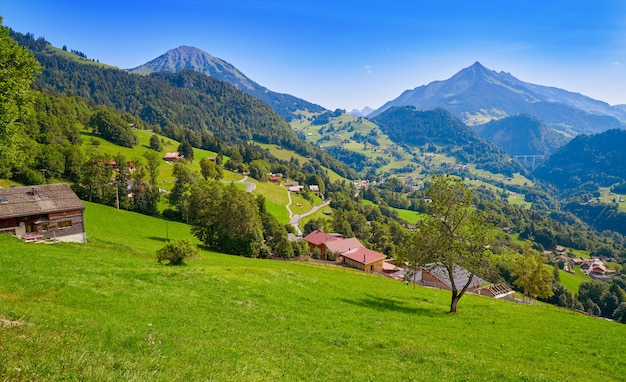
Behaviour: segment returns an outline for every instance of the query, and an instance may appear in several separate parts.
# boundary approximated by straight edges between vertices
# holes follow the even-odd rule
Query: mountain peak
[[[529,114],[543,121],[549,126],[571,136],[581,133],[593,133],[612,128],[624,128],[626,120],[625,110],[579,94],[556,88],[532,84],[520,80],[508,73],[490,70],[477,61],[470,66],[464,68],[447,80],[437,81],[404,92],[394,100],[388,102],[368,116],[373,117],[394,106],[413,106],[421,110],[429,110],[439,107],[446,109],[469,125],[476,125],[522,113]]]
[[[476,79],[483,78],[492,77],[495,72],[489,69],[484,66],[478,61],[468,67],[461,70],[449,80],[459,79],[458,78],[470,77],[476,80]]]

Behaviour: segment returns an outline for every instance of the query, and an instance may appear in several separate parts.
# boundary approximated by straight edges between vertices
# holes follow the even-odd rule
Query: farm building
[[[419,268],[410,276],[408,280],[406,278],[410,273],[406,270],[400,271],[401,275],[397,276],[405,276],[405,280],[416,283],[418,285],[433,287],[441,289],[450,290],[452,289],[450,279],[446,270],[440,263],[431,263]],[[467,270],[458,266],[454,266],[454,279],[457,286],[465,285],[469,278],[470,274]],[[486,281],[476,275],[475,274],[467,291],[470,292],[474,292],[478,290],[482,284],[488,283]]]
[[[302,239],[307,242],[311,251],[315,248],[319,248],[321,259],[325,260],[326,258],[327,243],[337,240],[343,239],[343,236],[339,234],[329,233],[325,233],[318,230],[314,230],[309,234]]]
[[[181,160],[184,156],[178,152],[167,152],[163,158],[165,161],[170,162],[176,162]]]
[[[361,246],[341,253],[342,263],[346,266],[369,272],[376,272],[383,273],[383,263],[386,255],[366,248]]]
[[[84,211],[85,207],[77,196],[68,185],[64,183],[22,187],[0,188],[0,233],[9,233],[28,241],[40,239],[55,239],[61,241],[85,243]]]

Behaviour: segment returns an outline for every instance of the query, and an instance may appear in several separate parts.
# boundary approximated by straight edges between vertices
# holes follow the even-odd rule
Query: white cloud
[[[611,63],[611,66],[619,66],[620,64],[620,62],[615,62]]]
[[[371,74],[372,72],[372,67],[369,65],[365,65],[364,68],[367,74]]]

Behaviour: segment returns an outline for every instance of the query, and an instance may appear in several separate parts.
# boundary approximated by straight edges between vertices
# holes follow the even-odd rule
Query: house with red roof
[[[180,161],[184,156],[178,152],[167,152],[163,158],[164,160],[169,162]]]
[[[307,242],[311,251],[313,251],[317,247],[320,251],[320,255],[321,259],[326,260],[326,244],[330,242],[338,240],[343,239],[342,235],[334,233],[325,233],[318,230],[314,230],[302,239]]]
[[[278,175],[270,175],[268,179],[269,182],[276,183],[280,183],[281,179],[282,178]]]
[[[342,264],[349,267],[354,268],[368,272],[376,272],[383,273],[383,265],[386,255],[361,246],[347,251],[341,254]]]
[[[335,257],[341,255],[345,252],[349,251],[353,249],[365,247],[361,243],[357,238],[341,238],[343,239],[329,241],[329,242],[325,243],[326,247],[326,252],[327,254],[331,253],[335,255]]]

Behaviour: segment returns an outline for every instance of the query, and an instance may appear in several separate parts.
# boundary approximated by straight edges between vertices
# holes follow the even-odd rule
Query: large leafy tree
[[[232,254],[250,257],[259,257],[263,244],[262,223],[257,204],[251,195],[239,189],[233,184],[227,187],[222,186],[219,182],[201,182],[192,190],[189,201],[189,213],[192,226],[192,233],[211,248]]]
[[[88,124],[93,130],[95,132],[99,134],[105,139],[119,145],[127,147],[132,147],[138,144],[138,139],[127,122],[117,113],[113,109],[107,108],[99,108],[91,117]]]
[[[514,262],[515,269],[511,276],[515,278],[514,284],[523,290],[525,295],[527,295],[531,298],[542,298],[547,299],[553,295],[552,284],[554,277],[549,267],[546,266],[546,259],[542,254],[532,248],[531,243],[527,241],[524,245],[523,254],[517,257]]]
[[[19,46],[17,42],[10,38],[8,29],[2,25],[2,17],[0,17],[0,176],[9,176],[13,165],[19,161],[17,140],[19,136],[19,126],[16,122],[19,118],[27,113],[32,101],[32,93],[30,85],[34,80],[40,69],[39,63],[35,59],[31,52],[26,48]]]
[[[449,278],[451,285],[451,297],[450,312],[456,312],[458,303],[469,287],[477,274],[485,274],[490,267],[491,252],[487,249],[493,243],[492,227],[486,220],[482,213],[472,205],[472,192],[458,178],[435,175],[426,191],[426,198],[433,201],[426,206],[428,213],[419,229],[414,231],[405,249],[403,256],[413,269],[431,263],[436,263],[444,268]],[[465,283],[460,283],[456,276],[458,267],[466,269],[470,274]]]

